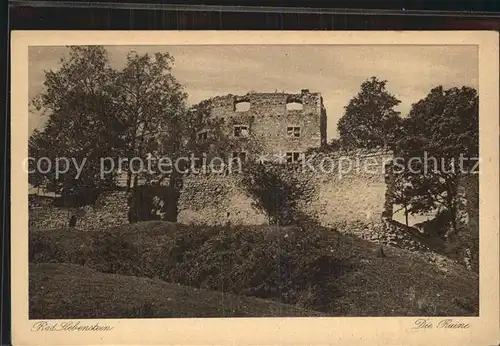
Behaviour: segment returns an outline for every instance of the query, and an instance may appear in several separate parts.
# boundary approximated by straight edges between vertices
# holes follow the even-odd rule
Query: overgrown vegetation
[[[360,92],[351,99],[338,123],[339,138],[334,140],[322,150],[339,151],[355,148],[384,148],[391,149],[397,159],[393,170],[395,180],[394,203],[402,206],[407,220],[409,215],[436,212],[444,209],[450,217],[447,230],[441,236],[455,235],[464,229],[459,220],[460,200],[458,187],[461,176],[478,172],[479,140],[479,100],[477,90],[467,86],[446,89],[441,86],[433,87],[426,97],[413,104],[407,116],[401,117],[395,108],[401,102],[387,90],[387,81],[373,77],[362,83]]]
[[[48,158],[52,164],[39,167],[29,167],[34,171],[29,176],[29,184],[62,195],[61,202],[66,206],[91,204],[101,192],[114,188],[116,184],[118,171],[125,173],[127,189],[138,187],[140,179],[148,184],[154,181],[166,181],[170,187],[176,188],[180,178],[171,163],[182,156],[220,153],[229,144],[222,128],[222,120],[211,118],[209,100],[190,107],[186,104],[187,94],[172,73],[175,58],[168,53],[142,54],[132,51],[128,52],[123,69],[112,67],[106,49],[101,46],[71,46],[61,59],[59,69],[45,71],[44,90],[29,101],[33,112],[49,117],[44,127],[33,131],[29,140],[29,156],[36,159]],[[163,162],[161,170],[154,166],[159,159],[167,157],[171,160],[170,167]],[[202,129],[209,134],[202,142],[196,137]],[[70,162],[61,161],[58,172],[55,163],[57,158],[67,158]],[[152,163],[151,169],[143,169],[146,164]],[[79,173],[77,166],[83,168]]]
[[[253,197],[255,201],[254,206],[266,213],[270,224],[278,225],[301,224],[307,222],[315,222],[310,217],[302,212],[300,208],[299,203],[306,201],[312,192],[312,185],[300,180],[293,171],[293,167],[276,163],[268,163],[264,164],[248,162],[245,165],[242,177],[242,183],[247,192]]]
[[[112,67],[106,49],[101,46],[71,46],[61,60],[59,68],[45,72],[44,90],[31,101],[32,108],[37,112],[49,116],[44,128],[35,130],[29,138],[29,156],[35,158],[46,157],[53,163],[60,157],[71,158],[74,162],[68,164],[68,171],[57,174],[55,167],[41,167],[29,176],[30,185],[63,195],[59,202],[66,206],[79,206],[93,203],[102,192],[115,187],[118,168],[127,173],[126,186],[134,190],[139,184],[139,179],[149,186],[163,181],[178,191],[182,178],[175,169],[152,173],[145,169],[134,176],[129,168],[136,170],[140,167],[128,167],[132,158],[140,158],[142,162],[167,157],[173,161],[182,156],[209,157],[213,155],[226,158],[229,153],[243,149],[252,154],[259,152],[260,143],[250,130],[248,138],[235,141],[229,136],[231,125],[211,116],[210,99],[191,107],[187,106],[187,96],[181,84],[173,75],[174,57],[168,53],[142,54],[130,51],[122,68]],[[354,149],[389,148],[418,174],[405,170],[399,174],[396,192],[397,202],[403,205],[406,215],[426,212],[444,208],[451,214],[450,227],[457,234],[459,227],[457,216],[460,207],[457,194],[459,156],[476,158],[478,154],[478,94],[474,88],[464,86],[445,89],[441,86],[433,87],[426,97],[414,103],[408,114],[401,115],[397,110],[400,100],[388,90],[388,81],[372,77],[363,82],[358,93],[352,97],[337,125],[339,136],[322,148],[311,148],[320,151],[346,151]],[[302,192],[267,168],[257,167],[251,180],[258,186],[248,186],[248,191],[258,199],[257,206],[267,212],[272,224],[290,224],[298,213],[294,205]],[[426,154],[444,163],[438,169],[430,168],[424,173],[415,158],[425,159]],[[146,215],[154,208],[138,208],[135,202],[130,220],[155,219],[154,215]],[[101,158],[114,160],[116,169],[105,172],[101,170]],[[169,204],[167,220],[175,220],[175,207]],[[117,168],[117,158],[130,160]],[[74,163],[85,166],[85,170],[78,172]],[[468,161],[465,168],[470,170],[475,161]],[[250,129],[253,120],[248,118]]]
[[[136,235],[119,231],[82,233],[82,237],[88,237],[82,244],[78,238],[67,237],[66,243],[61,243],[50,233],[33,233],[30,249],[30,262],[59,262],[85,265],[101,272],[138,276],[157,277],[164,281],[224,292],[240,294],[283,302],[320,310],[332,304],[337,294],[335,286],[335,280],[350,270],[349,253],[344,251],[335,251],[329,244],[325,233],[294,228],[284,229],[273,229],[249,231],[247,227],[220,228],[210,227],[180,227],[174,226],[159,229],[152,225],[153,229]],[[154,233],[158,236],[157,244],[152,244]]]
[[[445,89],[441,86],[432,89],[426,97],[413,105],[408,116],[404,121],[402,133],[395,147],[395,155],[401,160],[398,164],[398,174],[406,184],[405,194],[408,198],[409,209],[410,213],[422,213],[444,208],[450,214],[450,224],[452,233],[456,234],[460,227],[458,216],[460,205],[460,197],[458,193],[458,187],[462,175],[474,174],[478,172],[476,165],[479,159],[479,128],[478,95],[475,89],[468,87]]]
[[[164,215],[164,220],[175,221],[182,176],[175,170],[153,174],[145,170],[134,176],[128,171],[126,186],[133,191],[129,219],[134,224],[99,232],[79,232],[72,229],[30,233],[30,263],[70,263],[89,267],[103,273],[156,278],[169,282],[232,294],[268,299],[324,312],[333,315],[368,315],[477,314],[478,276],[454,266],[445,274],[414,255],[388,248],[385,257],[376,257],[374,245],[324,230],[302,213],[299,204],[308,200],[311,186],[299,181],[289,168],[272,164],[260,165],[249,161],[244,168],[242,183],[256,201],[256,207],[266,212],[270,223],[280,227],[221,227],[187,226],[164,222],[139,222],[158,218],[156,211]],[[102,176],[101,158],[139,158],[146,162],[152,158],[169,157],[174,161],[181,156],[209,154],[224,157],[230,152],[244,148],[250,153],[259,153],[259,142],[252,136],[233,143],[226,130],[233,125],[210,117],[210,99],[188,109],[186,92],[171,73],[174,59],[169,53],[147,54],[128,53],[123,69],[112,69],[104,46],[70,47],[59,68],[45,73],[45,90],[33,100],[32,105],[38,112],[48,115],[46,126],[33,132],[29,140],[29,156],[34,158],[47,157],[54,163],[58,157],[72,158],[78,164],[85,164],[85,170],[79,174],[73,164],[63,175],[56,176],[55,166],[48,170],[44,167],[29,175],[30,184],[61,194],[60,205],[77,206],[93,203],[101,192],[114,188],[117,176],[114,170]],[[412,159],[430,156],[445,163],[423,175],[423,167],[411,166],[417,173],[403,171],[396,175],[395,202],[403,205],[406,215],[439,209],[444,211],[424,229],[430,237],[445,238],[448,227],[456,233],[468,233],[457,221],[459,205],[457,186],[460,180],[456,157],[478,157],[478,95],[475,89],[467,87],[445,89],[440,86],[433,88],[425,98],[413,104],[407,117],[401,117],[396,108],[400,101],[387,90],[387,82],[373,77],[361,84],[360,92],[350,100],[338,124],[339,136],[324,147],[312,150],[327,151],[389,148],[408,165]],[[478,253],[478,239],[475,235],[459,246],[469,247]],[[151,307],[147,303],[140,315],[150,315]],[[57,277],[76,279],[68,270]],[[127,282],[122,277],[112,283]],[[467,300],[456,303],[455,296]],[[166,181],[167,187],[155,188]],[[147,185],[140,188],[139,179]]]
[[[345,106],[345,113],[340,119],[337,126],[339,132],[340,146],[348,148],[378,148],[389,147],[395,142],[402,120],[395,108],[401,101],[388,91],[386,87],[388,81],[379,79],[375,77],[371,77],[362,83],[360,92],[352,98],[347,106]],[[335,149],[335,142],[331,144]]]
[[[476,314],[478,307],[477,275],[459,266],[451,266],[446,274],[414,254],[396,249],[384,249],[386,257],[377,257],[377,245],[320,228],[261,226],[210,227],[183,225],[165,222],[153,221],[132,224],[100,232],[81,232],[67,229],[47,232],[33,232],[30,236],[30,263],[70,263],[82,265],[104,273],[155,278],[163,281],[226,293],[271,300],[321,312],[330,315],[415,315],[429,314],[414,299],[422,300],[437,315],[463,315]],[[461,297],[461,304],[472,307],[466,311],[452,301],[456,297]],[[416,298],[407,295],[413,289],[421,295]]]
[[[276,302],[237,295],[197,289],[192,287],[184,286],[151,279],[112,274],[104,274],[79,265],[43,263],[45,264],[30,264],[30,292],[29,315],[30,319],[64,319],[87,318],[144,318],[233,317],[322,316],[318,312],[307,310]]]

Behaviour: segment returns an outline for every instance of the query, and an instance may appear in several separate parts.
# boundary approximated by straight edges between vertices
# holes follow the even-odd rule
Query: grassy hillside
[[[384,248],[385,258],[378,255],[379,246],[357,238],[343,235],[333,230],[318,228],[255,226],[210,227],[192,226],[163,222],[143,222],[96,232],[87,232],[69,229],[34,232],[30,233],[30,263],[69,263],[86,266],[100,272],[151,278],[192,287],[270,300],[334,316],[397,316],[420,315],[478,315],[478,276],[460,266],[448,263],[440,267],[430,263],[418,254],[394,248]]]
[[[292,306],[271,301],[198,289],[151,279],[113,274],[103,274],[82,266],[67,264],[30,264],[30,319],[73,318],[135,318],[234,317],[321,316],[316,312],[297,308]]]

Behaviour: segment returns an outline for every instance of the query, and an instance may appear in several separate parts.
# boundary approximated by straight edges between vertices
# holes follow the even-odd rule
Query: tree
[[[396,156],[402,159],[403,165],[401,172],[409,189],[398,191],[405,197],[410,198],[412,213],[424,212],[444,207],[451,215],[452,231],[456,233],[458,229],[457,221],[459,204],[458,187],[461,174],[468,174],[475,164],[479,153],[479,133],[478,98],[477,91],[473,88],[468,87],[444,89],[441,85],[432,89],[426,97],[413,105],[408,116],[404,122],[403,135],[398,139]]]
[[[386,90],[387,81],[384,80],[380,81],[375,76],[362,83],[360,92],[350,100],[349,104],[345,108],[345,114],[340,119],[338,123],[338,128],[340,140],[344,146],[351,148],[368,148],[387,147],[392,145],[395,140],[395,134],[401,123],[401,119],[398,112],[393,109],[401,102],[397,98]]]
[[[127,55],[126,67],[116,73],[116,84],[115,105],[122,115],[122,122],[126,125],[125,140],[127,144],[125,148],[125,155],[129,163],[127,174],[127,188],[133,190],[131,205],[152,203],[152,197],[161,198],[170,220],[175,222],[179,191],[182,186],[182,172],[196,169],[201,167],[189,167],[190,163],[183,159],[194,157],[198,160],[196,164],[200,163],[203,156],[208,153],[214,155],[221,152],[221,144],[226,143],[224,135],[222,119],[211,117],[211,101],[205,101],[188,108],[187,103],[187,96],[182,86],[171,73],[175,58],[168,53],[145,54],[140,55],[133,51]],[[152,163],[151,170],[131,165],[132,159],[137,163]],[[148,188],[139,188],[139,179],[144,181]],[[146,207],[139,218],[149,214]],[[165,181],[168,185],[168,190],[161,186]],[[150,192],[144,195],[145,190]]]
[[[182,122],[186,114],[186,103],[187,95],[180,84],[171,73],[174,59],[169,53],[161,53],[140,55],[133,51],[127,55],[125,68],[116,72],[115,77],[116,86],[114,95],[114,106],[120,111],[121,121],[125,124],[126,130],[124,134],[125,144],[125,156],[128,160],[128,168],[133,168],[135,172],[141,172],[134,175],[134,182],[132,178],[132,169],[127,170],[127,188],[136,187],[140,176],[146,176],[152,173],[137,166],[130,167],[130,162],[144,163],[150,155],[173,157],[172,153],[178,152],[182,139]]]
[[[85,203],[95,198],[95,192],[108,188],[114,178],[113,173],[102,177],[100,173],[100,157],[119,157],[123,142],[119,135],[123,128],[116,116],[116,111],[112,104],[113,73],[105,50],[99,46],[69,46],[68,56],[60,60],[61,64],[59,69],[45,72],[45,90],[33,99],[31,105],[43,115],[49,115],[48,120],[44,129],[34,131],[29,140],[29,156],[37,160],[45,158],[45,163],[50,162],[50,166],[44,167],[43,172],[36,170],[29,177],[30,184],[37,186],[43,185],[50,191],[62,194],[64,200]],[[67,172],[57,174],[55,164],[57,158],[65,158],[72,163],[85,164],[79,176],[74,164],[70,164]]]
[[[415,196],[414,195],[415,191],[412,187],[411,182],[407,180],[405,175],[401,174],[394,174],[394,186],[393,203],[401,206],[401,209],[394,211],[394,213],[398,212],[399,210],[403,210],[405,217],[405,222],[406,226],[409,226],[409,215],[417,212],[416,204],[411,204],[415,202],[414,201]]]
[[[143,167],[151,155],[172,157],[186,141],[188,128],[186,100],[187,96],[180,84],[171,73],[174,58],[167,53],[146,54],[140,55],[133,51],[128,54],[125,66],[121,69],[111,69],[105,48],[98,46],[70,47],[69,57],[61,60],[60,70],[46,72],[46,90],[36,97],[32,105],[50,115],[45,129],[33,133],[30,142],[30,154],[52,158],[61,157],[74,158],[79,162],[86,158],[84,175],[75,180],[76,171],[72,169],[59,180],[52,170],[41,177],[38,173],[29,178],[35,184],[41,184],[44,180],[54,190],[65,194],[77,192],[75,198],[83,203],[89,201],[76,197],[84,193],[95,195],[104,188],[110,188],[114,186],[117,169],[105,174],[101,168],[101,158],[112,159],[116,168],[123,168],[127,174],[127,187],[137,186],[139,177],[147,179],[151,172]],[[133,167],[137,173],[132,183],[131,162],[138,164]],[[125,158],[124,166],[118,163]]]

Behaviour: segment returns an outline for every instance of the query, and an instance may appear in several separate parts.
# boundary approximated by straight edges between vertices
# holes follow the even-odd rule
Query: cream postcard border
[[[322,345],[327,344],[357,345],[368,344],[426,345],[431,344],[464,345],[495,345],[500,342],[499,325],[499,96],[499,36],[497,32],[478,31],[404,32],[374,31],[368,32],[254,31],[11,31],[11,181],[12,325],[13,345],[68,345],[127,344],[131,345],[160,344],[215,344],[257,344],[261,345],[292,344]],[[95,45],[235,45],[247,44],[278,45],[324,44],[340,45],[477,45],[479,56],[480,136],[481,175],[480,184],[480,317],[458,318],[472,326],[468,329],[449,330],[443,329],[413,329],[415,317],[388,317],[276,318],[144,319],[82,320],[89,323],[98,321],[115,327],[110,332],[50,332],[30,331],[34,321],[28,319],[28,192],[27,173],[23,170],[22,161],[27,155],[28,131],[28,46]],[[429,318],[435,322],[441,318]]]

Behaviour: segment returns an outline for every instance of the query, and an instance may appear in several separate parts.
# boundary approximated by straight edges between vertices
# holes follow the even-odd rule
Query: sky
[[[476,46],[427,46],[395,45],[391,46],[299,45],[262,45],[256,46],[246,45],[220,46],[201,45],[179,46],[106,46],[112,67],[123,67],[127,52],[134,50],[140,53],[168,52],[176,58],[172,73],[184,87],[189,96],[188,101],[191,105],[216,95],[235,94],[245,94],[250,91],[261,92],[283,91],[296,94],[302,89],[322,93],[327,113],[327,139],[337,138],[337,123],[350,99],[359,92],[362,82],[373,76],[387,81],[387,90],[402,102],[397,108],[403,116],[407,114],[412,104],[425,97],[433,87],[441,85],[445,88],[467,86],[478,88],[478,54]],[[29,99],[43,91],[44,71],[58,69],[60,58],[67,53],[67,47],[33,47],[29,49]],[[36,128],[42,128],[46,119],[30,111],[29,118],[29,134]]]

